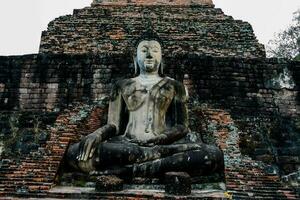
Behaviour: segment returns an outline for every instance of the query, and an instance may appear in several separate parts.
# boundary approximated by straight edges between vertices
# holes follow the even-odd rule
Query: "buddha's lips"
[[[152,59],[150,60],[145,60],[145,64],[152,64],[156,62]]]

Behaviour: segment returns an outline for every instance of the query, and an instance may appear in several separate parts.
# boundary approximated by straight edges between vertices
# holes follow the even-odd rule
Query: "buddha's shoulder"
[[[115,82],[115,86],[118,88],[123,88],[127,86],[129,86],[136,83],[136,80],[133,78],[130,78],[126,79],[122,79],[118,80]]]
[[[116,87],[121,89],[136,85],[137,81],[137,77],[133,77],[135,78],[121,79],[116,81],[115,84]],[[170,77],[165,76],[164,78],[163,76],[163,81],[164,81],[166,85],[172,86],[176,89],[180,89],[185,87],[184,86],[183,83],[174,79]]]
[[[183,83],[170,77],[165,77],[163,78],[167,80],[169,85],[171,85],[176,89],[180,89],[184,88],[184,87]]]

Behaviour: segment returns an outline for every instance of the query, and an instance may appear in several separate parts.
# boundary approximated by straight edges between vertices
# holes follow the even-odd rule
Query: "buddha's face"
[[[161,50],[161,46],[158,41],[152,40],[144,40],[140,42],[137,48],[137,61],[140,68],[140,72],[143,73],[158,73],[158,69],[161,62],[162,56]]]

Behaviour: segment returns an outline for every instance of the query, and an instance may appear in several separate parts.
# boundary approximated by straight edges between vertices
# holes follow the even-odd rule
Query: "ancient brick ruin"
[[[212,4],[194,4],[190,5],[182,4],[150,5],[136,4],[121,4],[103,3],[99,4],[95,3],[90,7],[73,11],[73,15],[63,16],[56,19],[49,23],[47,31],[42,32],[40,48],[40,53],[50,53],[81,54],[87,53],[94,54],[116,53],[121,54],[133,51],[136,38],[145,30],[145,26],[150,20],[153,25],[153,29],[158,33],[164,42],[165,47],[164,50],[165,55],[179,55],[187,53],[199,55],[214,56],[262,57],[264,57],[265,53],[263,45],[259,44],[249,23],[233,19],[231,16],[227,16],[219,9],[214,8]]]
[[[299,94],[300,78],[300,63],[277,58],[267,59],[262,45],[258,43],[250,24],[234,19],[215,8],[210,0],[192,1],[156,1],[151,4],[147,1],[95,1],[89,7],[77,10],[71,15],[60,17],[49,23],[48,29],[42,35],[39,54],[20,56],[0,56],[0,131],[0,158],[0,196],[70,198],[112,198],[121,199],[133,197],[146,198],[167,198],[156,194],[104,194],[92,192],[80,193],[62,193],[49,190],[58,184],[61,174],[63,157],[69,142],[75,141],[106,123],[107,103],[105,103],[113,82],[122,77],[130,77],[133,73],[132,55],[134,51],[134,41],[145,29],[144,25],[151,21],[153,28],[160,36],[164,42],[164,55],[165,71],[167,75],[183,82],[188,89],[190,97],[191,127],[194,131],[202,132],[205,141],[215,143],[223,150],[225,158],[225,178],[226,190],[236,199],[258,198],[263,199],[298,199],[299,184],[291,178],[296,176],[300,166],[300,98]]]

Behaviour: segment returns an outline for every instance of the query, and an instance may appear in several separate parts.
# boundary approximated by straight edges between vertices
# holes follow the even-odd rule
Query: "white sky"
[[[90,5],[93,0],[0,0],[0,55],[20,55],[24,54],[37,53],[38,51],[40,40],[42,30],[46,30],[48,23],[55,18],[62,15],[71,14],[74,8],[82,8]],[[300,9],[300,0],[213,0],[217,8],[222,8],[225,14],[233,16],[236,19],[241,19],[250,23],[253,27],[256,35],[261,43],[266,44],[269,40],[273,38],[275,32],[285,29],[292,21],[292,13],[298,9]]]

